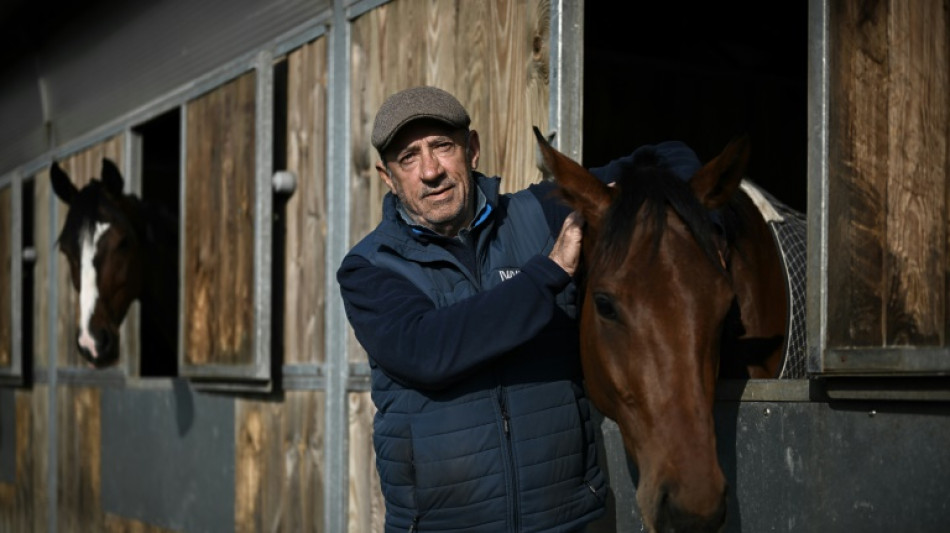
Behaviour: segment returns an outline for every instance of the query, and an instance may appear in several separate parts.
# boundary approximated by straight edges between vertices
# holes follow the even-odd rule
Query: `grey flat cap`
[[[428,86],[420,86],[393,94],[383,103],[376,115],[371,140],[374,146],[381,154],[403,126],[416,119],[429,118],[441,121],[458,128],[468,128],[471,122],[467,111],[453,95],[439,88]]]

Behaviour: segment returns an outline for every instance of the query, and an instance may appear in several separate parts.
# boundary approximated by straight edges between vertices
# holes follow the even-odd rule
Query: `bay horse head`
[[[120,335],[119,328],[133,301],[141,296],[145,277],[146,249],[146,223],[139,198],[123,193],[124,181],[115,163],[103,158],[101,180],[93,179],[79,190],[56,162],[52,165],[50,175],[54,193],[70,208],[58,239],[59,250],[67,257],[73,287],[79,293],[80,313],[77,338],[78,349],[82,357],[97,369],[112,365],[118,360]]]
[[[598,410],[618,423],[625,449],[639,469],[637,501],[644,524],[652,531],[720,531],[725,523],[727,484],[717,457],[713,412],[717,376],[774,377],[779,367],[786,311],[782,269],[768,227],[740,186],[750,152],[747,139],[735,140],[687,181],[674,175],[655,150],[638,150],[625,164],[616,182],[609,187],[571,159],[553,149],[535,127],[539,148],[539,168],[556,182],[560,196],[585,219],[582,256],[580,332],[582,365],[589,395]]]

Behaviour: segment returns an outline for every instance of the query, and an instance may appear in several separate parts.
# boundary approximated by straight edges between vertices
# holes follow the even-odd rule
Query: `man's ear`
[[[376,165],[376,169],[379,175],[382,180],[393,194],[396,193],[392,179],[385,165],[382,161],[377,161]]]
[[[477,167],[480,155],[480,142],[478,134],[476,130],[470,130],[467,151],[466,153],[472,169],[476,169]]]

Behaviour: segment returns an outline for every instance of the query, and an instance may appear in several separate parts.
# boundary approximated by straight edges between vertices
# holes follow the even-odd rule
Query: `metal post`
[[[348,248],[349,241],[350,111],[349,95],[350,91],[350,29],[346,14],[346,0],[334,0],[333,12],[328,45],[329,84],[326,121],[328,134],[327,169],[328,226],[326,248],[326,333],[326,356],[325,451],[324,532],[341,532],[347,530],[348,478],[347,349],[347,324],[338,287],[334,275]]]
[[[549,129],[557,132],[554,143],[558,149],[576,161],[581,161],[583,142],[583,66],[584,44],[584,0],[553,0],[551,4],[550,25],[550,68],[551,76],[549,100]]]

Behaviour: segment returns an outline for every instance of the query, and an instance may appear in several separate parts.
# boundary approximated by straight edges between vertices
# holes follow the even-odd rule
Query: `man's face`
[[[384,152],[385,162],[376,163],[381,178],[398,198],[414,222],[445,236],[455,236],[462,229],[469,225],[474,216],[474,182],[470,171],[477,166],[479,154],[479,143],[477,132],[454,129],[441,122],[423,119],[414,121],[403,127]]]

